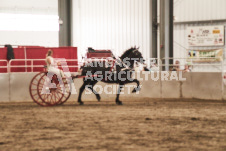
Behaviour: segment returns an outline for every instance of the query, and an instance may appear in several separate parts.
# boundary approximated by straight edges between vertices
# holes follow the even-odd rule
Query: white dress
[[[57,68],[57,66],[56,62],[55,62],[53,57],[49,56],[47,58],[46,56],[47,70],[47,71],[53,74],[56,74],[57,76],[60,75],[58,76],[63,76],[62,73],[62,71],[61,70]],[[49,59],[50,61],[50,65],[49,62],[47,60]]]
[[[50,77],[46,79],[44,83],[44,86],[43,86],[41,94],[50,94],[51,92],[50,93],[49,88],[57,88],[56,85],[54,85],[51,81],[53,75],[56,74],[60,84],[60,86],[63,92],[64,90],[64,85],[62,81],[62,78],[64,74],[63,74],[62,70],[58,69],[57,64],[54,60],[54,58],[50,56],[46,57],[47,70],[48,71],[47,76],[48,77]],[[47,61],[50,60],[50,63]]]

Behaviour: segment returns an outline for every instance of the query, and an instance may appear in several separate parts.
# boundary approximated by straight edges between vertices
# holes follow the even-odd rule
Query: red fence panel
[[[58,48],[52,48],[53,52],[53,53],[54,58],[58,58],[67,59],[65,60],[70,59],[77,59],[77,47],[60,47]],[[77,72],[78,68],[76,67],[69,67],[72,66],[78,66],[78,62],[76,61],[68,61],[67,64],[70,72]]]
[[[73,61],[77,59],[77,47],[49,47],[49,48],[38,46],[19,46],[18,48],[14,48],[13,47],[15,59],[18,61],[11,61],[10,66],[11,64],[10,72],[38,72],[43,71],[43,66],[46,65],[45,61],[47,51],[50,49],[53,50],[53,57],[56,58],[60,58],[68,60],[72,59],[74,60],[72,61],[68,61],[67,64],[69,67],[69,71],[71,72],[75,72],[79,69],[77,67],[79,62],[75,61]],[[4,61],[0,61],[0,73],[7,72],[7,48],[0,48],[0,60]],[[43,59],[45,60],[35,60],[35,61],[32,59]],[[17,60],[19,59],[23,59],[24,60]],[[75,67],[70,67],[72,66],[77,66]],[[26,60],[24,59],[29,59],[28,60],[24,61]],[[29,60],[30,59],[34,61]]]
[[[51,47],[47,48],[43,47],[37,47],[39,46],[36,47],[26,47],[14,48],[14,51],[15,59],[24,59],[22,60],[17,60],[11,61],[10,65],[11,65],[10,71],[13,72],[38,72],[43,71],[43,66],[46,65],[46,62],[44,61],[46,57],[47,52],[49,49],[53,50],[53,58],[60,58],[68,60],[73,59],[73,61],[68,61],[67,64],[69,67],[69,71],[71,72],[75,72],[79,69],[77,67],[79,62],[75,61],[77,58],[77,48],[75,47]],[[3,47],[3,51],[0,51],[0,56],[5,59],[7,54],[7,49]],[[41,60],[33,60],[35,59],[43,59]],[[0,68],[0,72],[3,72]],[[75,67],[70,67],[72,66],[77,66]],[[24,60],[27,59],[26,61]]]
[[[0,48],[0,60],[6,60],[7,58],[7,48]]]
[[[8,69],[8,64],[7,60],[0,60],[0,73],[7,73]]]
[[[7,55],[7,48],[0,48],[0,73],[6,73],[7,71],[7,59],[6,61]]]
[[[26,65],[26,62],[25,61],[22,61],[18,62],[12,62],[12,64],[10,65],[17,66],[19,67],[11,68],[11,70],[9,71],[14,72],[26,72],[26,70],[24,66]],[[14,52],[14,55],[15,59],[25,59],[25,48],[13,48]]]

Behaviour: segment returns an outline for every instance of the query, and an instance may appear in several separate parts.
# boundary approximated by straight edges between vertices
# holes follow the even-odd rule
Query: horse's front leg
[[[119,99],[119,97],[122,87],[123,89],[124,84],[120,84],[118,90],[116,100],[116,104],[118,105],[122,105],[122,103]]]
[[[136,79],[134,79],[128,82],[129,83],[137,83],[137,87],[135,87],[132,91],[132,93],[136,93],[136,92],[140,91],[141,87],[140,89],[140,82]]]
[[[82,86],[80,87],[78,99],[78,103],[81,105],[83,105],[84,104],[81,99],[83,91],[84,91],[86,87],[89,83],[90,82],[84,81]]]
[[[136,79],[131,78],[132,74],[131,71],[128,76],[129,76],[131,77],[126,79],[125,84],[134,83],[138,84],[137,85],[137,87],[135,87],[132,91],[132,93],[136,93],[136,92],[140,91],[141,87],[140,86],[140,82]]]
[[[93,88],[94,86],[98,81],[91,81],[89,85],[91,86],[87,87],[95,94],[98,101],[100,101],[101,98],[99,93],[94,90]]]

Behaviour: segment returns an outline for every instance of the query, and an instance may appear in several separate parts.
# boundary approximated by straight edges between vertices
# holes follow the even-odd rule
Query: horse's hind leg
[[[134,93],[140,91],[141,87],[140,89],[140,82],[136,79],[131,79],[133,80],[128,80],[124,82],[124,84],[135,83],[137,84],[137,88],[136,86],[132,91],[132,93]]]
[[[98,92],[97,92],[93,89],[94,85],[99,81],[92,81],[89,83],[90,87],[88,87],[96,96],[96,97],[99,102],[101,98]]]
[[[134,88],[132,92],[133,93],[140,91],[141,87],[140,89],[140,82],[136,79],[134,79],[131,83],[135,82],[136,84],[137,82],[137,87]]]
[[[84,81],[82,87],[81,85],[78,98],[78,102],[81,106],[82,105],[84,104],[81,99],[83,91],[85,90],[86,85],[87,85],[91,82],[89,81]]]
[[[118,105],[122,105],[122,103],[119,99],[119,97],[121,90],[123,87],[124,86],[120,84],[118,90],[116,100],[116,104]]]

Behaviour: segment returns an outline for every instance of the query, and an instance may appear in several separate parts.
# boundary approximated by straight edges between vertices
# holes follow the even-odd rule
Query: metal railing
[[[26,71],[23,72],[34,72],[34,68],[44,68],[44,65],[46,65],[45,59],[13,59],[9,61],[8,68],[8,72],[12,72],[12,69],[15,68],[22,68]],[[78,62],[78,60],[76,59],[66,59],[64,60],[68,63],[73,62]],[[72,68],[77,68],[79,67],[78,63],[77,65],[67,65],[67,67],[71,69]],[[18,64],[22,64],[23,65],[18,65]],[[64,67],[66,66],[61,66]],[[28,70],[29,69],[31,70]]]
[[[224,62],[221,57],[202,57],[198,58],[163,58],[161,61],[165,62],[161,64],[160,65],[162,70],[162,67],[167,67],[167,71],[168,70],[176,65],[175,63],[176,60],[180,61],[180,64],[177,64],[180,68],[181,69],[187,65],[187,66],[191,67],[191,71],[196,72],[222,72],[224,66]],[[212,62],[204,61],[204,59],[208,60],[213,60]],[[203,59],[202,61],[197,61],[201,59]],[[168,62],[173,62],[173,64],[171,64]],[[199,67],[201,67],[203,68],[201,70]],[[205,70],[203,67],[207,67]],[[166,61],[167,63],[165,63]],[[213,68],[210,68],[211,67]]]
[[[0,60],[0,63],[5,63],[5,65],[0,65],[0,69],[6,69],[6,72],[9,72],[8,63],[8,61],[6,60]]]
[[[182,70],[185,65],[189,65],[191,67],[191,71],[194,72],[206,72],[204,71],[211,72],[224,72],[224,67],[226,70],[226,65],[224,61],[214,62],[199,62],[201,63],[194,61],[198,59],[196,58],[166,58],[160,59],[154,58],[150,58],[145,61],[145,66],[149,68],[150,69],[155,68],[155,71],[158,70],[158,71],[162,71],[162,67],[164,67],[168,66],[169,68],[175,66],[175,61],[177,60],[181,61],[179,65]],[[0,60],[0,64],[1,62],[5,62],[1,64],[5,64],[0,66],[0,69],[6,69],[6,72],[13,72],[13,70],[20,68],[24,70],[21,72],[32,72],[36,71],[33,69],[42,68],[46,65],[45,59],[13,59],[8,62],[7,60]],[[111,61],[114,59],[110,58],[87,58],[82,60],[74,59],[68,59],[64,60],[67,62],[67,67],[71,69],[74,68],[80,68],[85,62],[94,61]],[[198,58],[201,59],[220,59],[218,58],[210,58],[206,57],[208,58]],[[166,62],[167,59],[169,61],[166,63],[162,64],[162,60]],[[206,69],[200,69],[203,68],[206,67]],[[210,71],[214,69],[216,70],[212,71]],[[171,62],[171,64],[169,63],[168,62]],[[153,71],[154,71],[154,70],[150,70]]]

